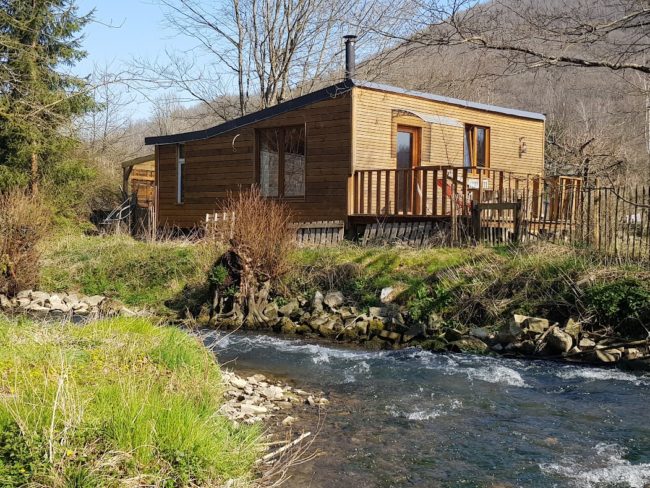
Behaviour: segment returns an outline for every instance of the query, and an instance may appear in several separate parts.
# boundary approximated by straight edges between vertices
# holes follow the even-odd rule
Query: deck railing
[[[356,171],[353,176],[353,189],[351,215],[364,216],[425,216],[440,217],[453,215],[462,216],[470,216],[472,203],[500,203],[525,198],[532,200],[528,208],[531,217],[545,215],[552,210],[542,198],[545,184],[539,175],[527,174],[481,168],[442,166],[421,166],[410,169],[376,169]]]

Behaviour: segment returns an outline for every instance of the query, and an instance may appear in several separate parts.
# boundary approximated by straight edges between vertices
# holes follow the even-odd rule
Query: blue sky
[[[95,8],[95,21],[86,27],[85,32],[84,46],[89,56],[75,67],[75,72],[80,75],[86,75],[92,72],[94,65],[108,65],[117,70],[125,62],[134,57],[154,58],[163,51],[166,46],[178,46],[189,41],[170,38],[168,31],[163,28],[163,14],[159,5],[153,0],[78,0],[79,12],[83,14]]]

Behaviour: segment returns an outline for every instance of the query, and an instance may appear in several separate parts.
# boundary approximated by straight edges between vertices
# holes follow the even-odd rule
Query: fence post
[[[522,208],[522,201],[519,197],[515,203],[514,212],[513,219],[514,217],[514,231],[513,229],[514,235],[514,242],[518,244],[521,240],[521,232],[523,219]]]
[[[481,239],[481,225],[480,204],[472,200],[471,215],[471,222],[473,235],[476,242],[479,242]]]

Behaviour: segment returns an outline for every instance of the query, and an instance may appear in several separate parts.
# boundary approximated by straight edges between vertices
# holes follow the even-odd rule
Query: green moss
[[[217,413],[223,400],[219,369],[210,353],[195,339],[177,329],[155,326],[145,320],[124,319],[98,322],[84,327],[57,325],[45,327],[29,324],[9,323],[0,319],[0,331],[10,339],[0,344],[0,391],[5,392],[0,399],[0,486],[117,486],[136,478],[156,486],[219,485],[231,478],[251,479],[254,460],[258,454],[258,429],[245,427],[238,428]]]

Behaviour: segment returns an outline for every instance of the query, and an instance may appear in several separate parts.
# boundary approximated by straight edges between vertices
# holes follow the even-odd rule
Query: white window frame
[[[184,204],[184,182],[185,156],[185,144],[177,144],[177,204]],[[181,147],[182,149],[183,156],[181,159]]]

